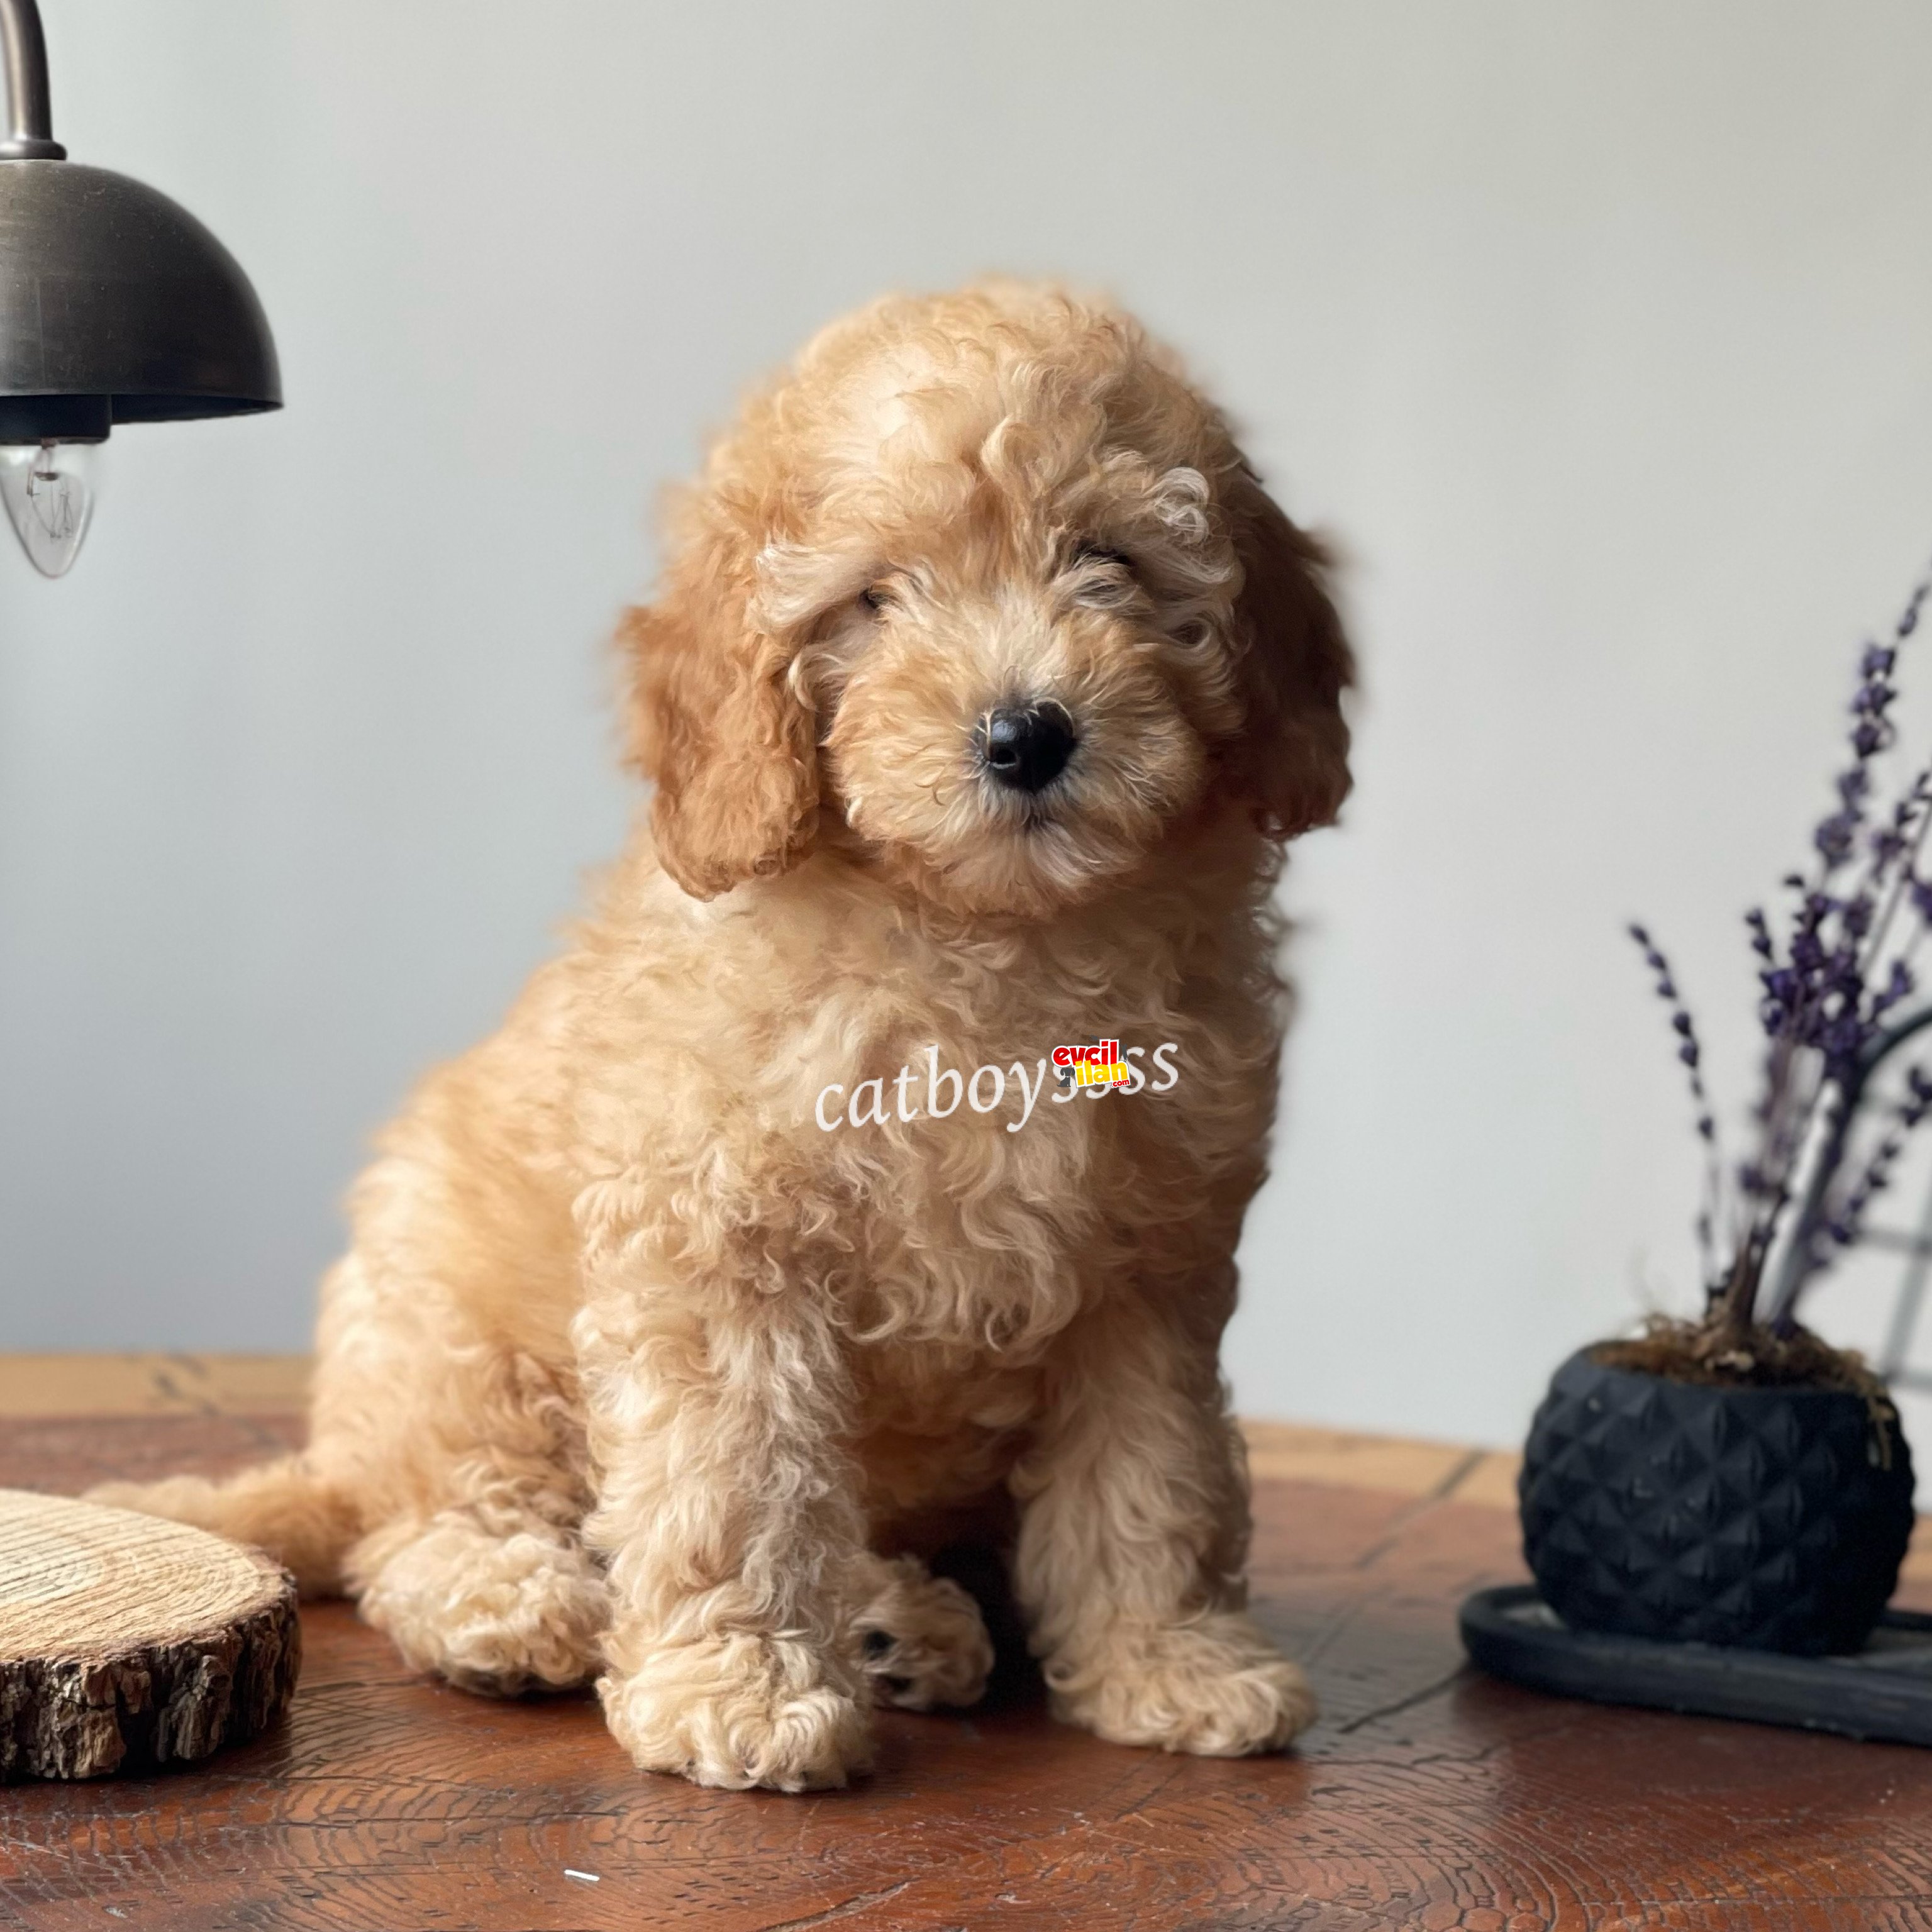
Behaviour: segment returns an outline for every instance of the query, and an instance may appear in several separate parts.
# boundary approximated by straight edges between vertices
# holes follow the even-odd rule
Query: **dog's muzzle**
[[[990,777],[1002,786],[1032,795],[1042,790],[1064,771],[1078,740],[1070,716],[1061,705],[1049,701],[1022,706],[1003,706],[991,711],[982,722],[977,736],[980,763]]]

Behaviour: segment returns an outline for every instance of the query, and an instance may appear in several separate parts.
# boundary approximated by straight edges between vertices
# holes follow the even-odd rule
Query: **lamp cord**
[[[0,64],[4,67],[6,107],[5,138],[0,140],[0,160],[64,160],[67,151],[52,137],[50,96],[45,41],[36,0],[0,0]]]

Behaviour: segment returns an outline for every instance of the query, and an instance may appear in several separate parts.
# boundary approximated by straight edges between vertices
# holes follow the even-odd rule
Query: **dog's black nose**
[[[1063,771],[1077,742],[1071,718],[1062,706],[1050,702],[1035,705],[994,709],[984,720],[980,730],[980,757],[990,776],[1004,786],[1030,794],[1042,790]]]

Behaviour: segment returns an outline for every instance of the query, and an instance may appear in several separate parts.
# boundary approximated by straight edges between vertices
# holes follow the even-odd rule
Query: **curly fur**
[[[1226,1754],[1279,1746],[1312,1714],[1305,1682],[1244,1614],[1246,1484],[1216,1364],[1242,1214],[1262,1177],[1285,1003],[1269,900],[1283,839],[1333,818],[1346,790],[1348,657],[1312,544],[1265,496],[1218,414],[1126,316],[1055,291],[993,284],[936,299],[890,299],[830,328],[744,410],[676,508],[661,594],[624,624],[632,757],[656,784],[649,814],[562,956],[536,974],[500,1033],[424,1082],[352,1193],[353,1246],[325,1282],[310,1449],[223,1485],[182,1480],[115,1496],[268,1545],[314,1589],[346,1588],[413,1663],[481,1690],[599,1681],[610,1726],[639,1766],[724,1786],[836,1786],[866,1765],[874,1697],[921,1706],[976,1697],[991,1654],[971,1601],[915,1560],[962,1524],[1017,1514],[1012,1574],[1060,1715],[1121,1742]],[[1100,1034],[1176,1043],[1185,1078],[1169,1093],[1049,1097],[1021,1134],[968,1110],[826,1135],[813,1119],[820,1090],[911,1064],[1005,1065]],[[976,722],[1004,700],[1060,702],[1079,738],[1062,778],[1030,800],[991,784],[973,754]]]

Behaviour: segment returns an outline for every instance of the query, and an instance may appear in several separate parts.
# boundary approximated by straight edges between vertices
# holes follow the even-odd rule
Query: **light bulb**
[[[61,577],[71,567],[86,536],[93,508],[93,444],[49,441],[34,445],[0,445],[0,494],[20,542],[35,568],[50,578]]]

